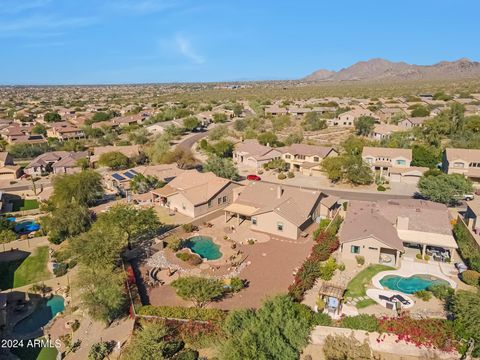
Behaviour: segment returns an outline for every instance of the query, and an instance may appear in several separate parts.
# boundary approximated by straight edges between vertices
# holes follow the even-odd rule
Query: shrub
[[[184,307],[162,306],[145,305],[138,309],[138,315],[155,316],[162,318],[183,319],[203,321],[223,322],[227,314],[225,311],[213,308]]]
[[[332,320],[330,316],[328,314],[319,312],[317,313],[315,313],[313,317],[313,324],[311,325],[318,326],[329,326],[332,324]]]
[[[454,293],[454,291],[449,285],[441,284],[435,284],[428,287],[428,291],[432,293],[435,297],[441,300],[446,300],[450,298]]]
[[[287,177],[290,178],[294,178],[295,176],[295,175],[292,171],[288,171],[290,172],[287,172]]]
[[[429,261],[430,260],[430,256],[429,255],[425,255],[424,258],[425,261]]]
[[[480,272],[478,272],[474,270],[467,270],[461,273],[461,277],[462,281],[469,285],[473,286],[477,286],[480,285]]]
[[[245,286],[245,282],[244,280],[237,277],[234,277],[230,279],[230,287],[233,292],[238,292],[244,288]]]
[[[53,270],[54,275],[57,277],[59,277],[64,275],[67,273],[67,269],[68,267],[66,263],[57,263],[57,265]]]
[[[372,359],[372,351],[367,341],[361,342],[355,338],[352,333],[349,337],[342,335],[328,335],[325,340],[323,347],[324,358],[327,360],[332,360],[343,359],[347,360],[364,359]]]
[[[362,265],[362,267],[365,263],[365,259],[364,256],[358,255],[356,255],[355,258],[358,265]]]
[[[318,313],[322,313],[325,307],[325,301],[323,299],[319,297],[316,302]]]
[[[422,254],[421,253],[417,253],[416,256],[417,259],[422,260]]]
[[[458,220],[455,225],[453,230],[455,238],[459,247],[459,251],[462,257],[470,268],[477,271],[480,271],[480,247],[475,240],[465,225],[462,220]]]
[[[197,226],[190,223],[185,223],[187,224],[183,224],[182,227],[185,232],[190,233],[198,230],[198,228]]]
[[[180,252],[176,254],[176,257],[190,264],[191,265],[195,265],[193,266],[199,265],[203,262],[202,258],[199,255],[190,253],[191,252]]]
[[[414,295],[420,299],[424,301],[429,301],[431,299],[432,295],[432,293],[426,290],[421,290],[414,293]]]
[[[277,177],[277,179],[282,180],[286,179],[286,175],[283,173],[279,173]]]
[[[72,331],[74,331],[74,332],[78,330],[80,326],[80,324],[79,320],[75,319],[73,323],[72,322],[71,327]]]
[[[178,251],[182,249],[185,245],[185,241],[177,235],[172,235],[167,241],[167,247],[174,251]]]
[[[342,206],[344,211],[346,211],[348,207],[348,202],[343,202]]]
[[[319,276],[322,280],[326,280],[327,281],[331,280],[337,267],[336,261],[333,257],[329,257],[329,259],[325,262],[320,264],[319,269],[320,273]]]
[[[250,245],[253,245],[255,242],[255,240],[253,239],[248,239],[247,243]]]
[[[178,360],[197,360],[199,355],[198,351],[191,349],[183,349],[183,350],[176,354],[173,358],[173,359]]]
[[[363,330],[371,332],[378,331],[379,325],[377,318],[374,315],[363,314],[355,316],[348,316],[341,319],[340,324],[341,327],[359,330]]]
[[[339,264],[337,264],[337,266],[338,270],[343,271],[341,272],[345,271],[345,264],[341,263]]]
[[[386,188],[382,185],[378,185],[377,190],[378,191],[382,192],[386,191]]]

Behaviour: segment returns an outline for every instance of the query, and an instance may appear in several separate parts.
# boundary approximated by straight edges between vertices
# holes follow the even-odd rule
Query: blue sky
[[[258,80],[300,78],[320,68],[337,70],[359,61],[376,57],[419,64],[429,64],[444,60],[453,60],[463,57],[480,60],[478,17],[480,10],[480,2],[476,0],[397,1],[383,0],[360,1],[282,0],[12,0],[0,0],[0,84],[78,84]]]

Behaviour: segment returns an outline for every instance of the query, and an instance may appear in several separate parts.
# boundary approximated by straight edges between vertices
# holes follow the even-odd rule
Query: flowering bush
[[[402,341],[415,344],[418,347],[436,348],[445,351],[452,351],[456,350],[458,343],[454,340],[455,338],[452,322],[441,319],[413,319],[405,313],[395,318],[383,317],[379,319],[379,328],[380,332],[389,332],[397,335],[397,342]],[[382,341],[383,336],[379,336],[378,342]]]

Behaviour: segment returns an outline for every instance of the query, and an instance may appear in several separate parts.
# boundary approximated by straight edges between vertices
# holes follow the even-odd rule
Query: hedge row
[[[462,257],[470,268],[476,271],[480,271],[480,247],[472,236],[464,223],[461,219],[458,219],[455,225],[453,230],[455,238],[459,247],[459,251]]]
[[[145,305],[141,307],[137,310],[138,315],[151,316],[155,316],[163,318],[180,319],[194,320],[201,321],[211,321],[220,322],[224,320],[227,314],[227,312],[218,309],[202,308],[197,308],[193,307],[189,308],[184,307],[162,306]]]

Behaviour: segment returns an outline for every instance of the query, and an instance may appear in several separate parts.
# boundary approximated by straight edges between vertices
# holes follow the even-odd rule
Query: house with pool
[[[375,202],[365,201],[351,201],[343,223],[339,231],[340,253],[343,259],[355,260],[359,256],[363,257],[366,264],[383,264],[400,268],[401,258],[408,258],[413,260],[420,258],[438,262],[455,262],[457,244],[452,234],[452,229],[447,207],[441,204],[423,200],[411,199],[400,199],[398,200],[380,200]]]
[[[233,181],[219,177],[211,172],[203,173],[193,170],[189,170],[180,174],[166,185],[159,189],[155,189],[150,192],[152,197],[152,203],[169,208],[172,212],[177,212],[192,218],[196,218],[206,214],[223,208],[232,202],[233,196],[233,189],[242,186]]]
[[[282,186],[264,182],[250,182],[247,186],[235,188],[233,192],[233,203],[225,207],[225,222],[237,227],[246,222],[250,230],[261,233],[294,240],[307,235],[306,230],[312,223],[317,222],[322,218],[332,218],[339,208],[338,197],[328,195],[323,192],[282,185]]]

